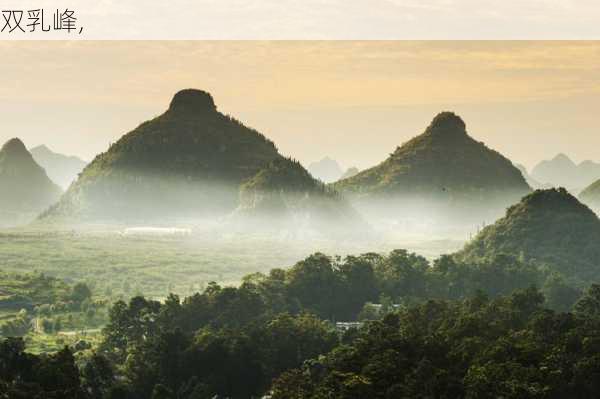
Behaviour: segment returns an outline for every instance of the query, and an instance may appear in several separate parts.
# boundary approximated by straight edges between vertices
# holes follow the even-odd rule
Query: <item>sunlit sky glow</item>
[[[44,143],[56,151],[81,156],[88,160],[143,121],[162,113],[177,90],[189,87],[201,88],[212,93],[220,111],[234,116],[272,138],[283,153],[306,163],[329,155],[345,166],[367,167],[385,158],[397,145],[422,132],[434,115],[441,110],[454,110],[465,119],[470,134],[515,161],[529,166],[563,151],[577,161],[588,159],[600,161],[600,131],[597,114],[600,107],[600,42],[417,42],[409,41],[367,42],[88,42],[0,42],[0,107],[2,118],[1,141],[20,136],[29,147]]]

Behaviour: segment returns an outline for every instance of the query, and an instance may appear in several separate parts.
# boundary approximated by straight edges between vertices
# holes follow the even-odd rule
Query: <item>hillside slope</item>
[[[260,168],[269,162],[280,157],[274,144],[259,133],[231,117],[218,112],[211,94],[199,90],[187,89],[175,94],[167,111],[124,135],[105,152],[99,155],[88,165],[62,198],[59,204],[46,214],[44,218],[59,217],[80,220],[150,220],[224,214],[234,209],[238,204],[238,190],[241,182],[257,173]]]
[[[359,215],[341,196],[338,192],[313,177],[299,162],[286,158],[272,161],[254,176],[246,181],[240,188],[240,205],[233,216],[236,220],[254,228],[269,228],[285,226],[297,230],[341,231],[359,227],[365,227]]]
[[[415,137],[397,149],[384,161],[378,165],[336,183],[334,187],[353,200],[360,203],[386,202],[392,209],[409,211],[415,209],[429,210],[439,208],[443,211],[464,209],[469,215],[478,207],[483,211],[497,212],[531,191],[522,174],[507,158],[470,137],[467,133],[465,124],[461,118],[450,112],[442,112],[435,117],[424,133]]]
[[[582,190],[578,197],[581,201],[587,205],[597,213],[600,212],[600,180],[598,180],[593,183]]]
[[[44,169],[37,164],[20,139],[14,138],[4,144],[0,151],[0,205],[1,225],[9,225],[21,223],[31,220],[37,214],[58,200],[61,193],[60,188],[49,179]]]
[[[474,260],[493,256],[499,254],[510,254],[545,263],[550,269],[563,273],[566,277],[578,279],[582,281],[589,280],[595,281],[600,280],[600,220],[589,208],[581,203],[564,189],[538,190],[526,196],[518,203],[508,209],[505,216],[492,225],[486,227],[456,256],[466,260]]]

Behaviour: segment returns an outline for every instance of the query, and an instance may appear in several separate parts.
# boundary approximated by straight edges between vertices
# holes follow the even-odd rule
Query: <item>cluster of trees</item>
[[[82,368],[77,367],[72,351],[67,347],[55,354],[39,356],[25,352],[25,344],[22,338],[7,338],[0,341],[0,397],[11,399],[101,399],[108,386],[115,386],[115,375],[111,365],[101,356],[95,354],[90,357]]]
[[[269,309],[292,312],[308,311],[322,318],[334,321],[354,321],[366,302],[382,302],[387,298],[394,304],[409,305],[432,299],[445,299],[454,300],[463,299],[481,291],[492,297],[507,295],[518,289],[534,286],[541,287],[547,301],[546,306],[559,311],[568,311],[581,295],[580,289],[569,285],[561,275],[531,261],[503,254],[473,261],[462,261],[450,255],[444,255],[432,262],[419,255],[403,250],[395,250],[386,255],[367,253],[357,256],[349,256],[343,259],[316,253],[299,262],[288,270],[274,269],[268,275],[256,274],[247,276],[240,288],[251,289],[259,295]]]
[[[106,330],[106,340],[97,352],[77,363],[69,347],[51,355],[38,356],[26,353],[22,339],[10,338],[0,341],[0,398],[162,399],[253,398],[269,395],[274,399],[337,398],[493,398],[594,398],[600,395],[599,374],[600,285],[593,285],[577,303],[572,313],[560,313],[544,308],[544,295],[534,287],[516,291],[511,295],[491,299],[481,291],[461,301],[433,300],[399,309],[380,320],[366,323],[363,328],[338,335],[327,322],[307,313],[270,315],[266,312],[241,319],[232,310],[248,297],[234,289],[213,287],[182,302],[173,295],[163,304],[137,297],[128,304],[120,303],[113,308],[111,323]],[[219,307],[227,313],[221,318],[214,318]],[[190,320],[199,310],[203,315]]]
[[[369,323],[362,329],[354,333],[327,355],[305,362],[302,367],[284,373],[272,384],[272,399],[329,398],[559,398],[594,398],[600,395],[598,376],[600,372],[599,341],[597,333],[600,327],[600,286],[592,286],[588,293],[578,302],[573,313],[557,313],[543,307],[544,296],[534,288],[516,291],[512,295],[491,300],[483,292],[463,301],[444,301],[434,300],[389,314],[381,320]]]
[[[3,274],[4,279],[0,285],[0,289],[5,295],[0,302],[0,311],[6,313],[5,320],[0,323],[0,336],[13,337],[24,336],[34,328],[39,318],[39,327],[46,333],[58,332],[64,326],[72,328],[93,325],[100,325],[106,322],[108,303],[104,300],[93,300],[91,288],[85,283],[81,282],[71,286],[55,278],[46,276],[42,274]]]
[[[268,274],[248,275],[239,287],[222,287],[212,282],[204,291],[183,299],[171,294],[163,303],[135,296],[127,303],[118,300],[111,308],[102,343],[91,356],[83,354],[76,364],[69,348],[52,356],[36,357],[23,352],[21,341],[9,340],[3,343],[10,348],[0,354],[2,364],[11,364],[1,369],[0,397],[47,397],[188,399],[207,398],[251,398],[269,394],[276,398],[490,397],[549,397],[592,397],[600,392],[593,383],[586,383],[582,396],[571,395],[578,383],[600,371],[594,334],[600,326],[600,286],[594,286],[580,298],[554,274],[549,278],[533,265],[505,255],[478,264],[463,264],[450,257],[441,257],[430,265],[425,258],[397,249],[386,256],[370,253],[341,259],[317,253],[301,261],[288,270],[274,269]],[[356,320],[367,302],[377,302],[382,297],[389,313],[380,320],[368,321],[362,329],[339,334],[332,322]],[[568,308],[577,300],[573,313],[556,313],[547,306]],[[63,374],[45,375],[49,363]],[[530,286],[545,280],[544,293]]]
[[[15,314],[13,318],[0,324],[0,334],[4,336],[21,336],[26,334],[30,330],[31,326],[31,321],[28,313],[26,309],[22,309],[17,313]]]
[[[600,258],[600,247],[596,244],[600,239],[600,221],[593,211],[581,203],[564,188],[555,188],[546,190],[538,190],[526,196],[518,203],[508,208],[505,216],[485,228],[455,256],[465,259],[485,258],[498,254],[522,254],[527,259],[535,259],[546,264],[546,268],[566,276],[573,284],[586,285],[591,281],[598,281],[600,277],[598,266]]]

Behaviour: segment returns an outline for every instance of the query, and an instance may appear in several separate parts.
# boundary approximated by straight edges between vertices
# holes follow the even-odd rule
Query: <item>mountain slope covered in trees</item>
[[[559,189],[538,190],[526,196],[518,203],[507,210],[506,215],[495,223],[484,228],[457,256],[462,259],[478,259],[501,254],[510,254],[543,263],[551,270],[558,271],[568,278],[577,279],[581,282],[600,280],[600,220],[588,207],[582,204],[564,189]]]
[[[465,124],[460,117],[450,112],[442,112],[435,117],[423,134],[415,137],[397,149],[382,163],[334,184],[335,188],[352,199],[360,203],[386,202],[393,209],[408,212],[416,210],[434,210],[439,207],[444,211],[463,210],[463,217],[478,211],[486,213],[494,213],[515,201],[531,190],[520,172],[507,158],[470,137],[467,133]]]
[[[256,173],[267,163],[281,157],[274,144],[258,132],[245,126],[235,119],[219,112],[210,94],[199,90],[187,89],[179,92],[174,96],[167,111],[161,115],[144,123],[122,137],[105,152],[97,156],[84,170],[76,182],[70,187],[57,206],[45,215],[82,219],[151,219],[163,216],[177,217],[227,213],[237,206],[239,184]]]
[[[316,179],[298,162],[287,158],[272,161],[251,178],[244,182],[240,189],[240,205],[233,216],[239,222],[247,222],[249,227],[254,228],[261,226],[270,228],[287,226],[296,229],[310,229],[318,231],[330,231],[334,230],[352,233],[349,229],[367,227],[361,223],[360,216],[335,190]]]

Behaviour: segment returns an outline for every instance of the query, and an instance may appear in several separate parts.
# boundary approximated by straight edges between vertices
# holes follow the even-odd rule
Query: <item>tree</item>
[[[84,393],[81,387],[79,371],[75,364],[75,360],[71,351],[68,347],[65,347],[57,353],[41,359],[34,367],[35,380],[47,394],[49,398],[51,393],[57,398],[67,397],[72,398],[84,398]]]
[[[600,284],[592,284],[580,299],[576,303],[574,307],[574,311],[578,316],[597,319],[600,318]]]
[[[426,294],[426,273],[429,268],[429,263],[425,258],[405,250],[394,250],[386,257],[382,258],[375,264],[374,268],[375,272],[381,292],[395,299],[402,297],[424,297]]]
[[[80,304],[84,301],[91,298],[92,294],[91,290],[87,284],[81,282],[74,285],[72,289],[71,298],[75,303]]]
[[[321,317],[329,319],[335,319],[336,311],[339,305],[339,301],[344,300],[339,296],[341,283],[340,279],[336,273],[335,267],[332,259],[321,253],[316,253],[299,262],[290,269],[287,276],[288,288],[291,295],[298,299],[303,308],[307,310],[315,313]]]
[[[547,278],[542,290],[546,299],[546,305],[553,310],[565,312],[569,311],[581,296],[581,291],[567,284],[562,276],[557,274],[553,274]]]
[[[378,295],[377,281],[375,275],[372,264],[359,257],[350,256],[346,258],[344,263],[339,266],[339,271],[341,282],[341,294],[345,300],[341,301],[340,307],[336,312],[337,319],[346,320],[354,320],[359,312],[366,302],[375,300]]]
[[[258,340],[256,344],[261,350],[261,360],[269,381],[287,370],[301,366],[304,361],[328,352],[335,347],[338,341],[337,334],[330,324],[321,320],[310,314],[305,313],[297,316],[286,314],[280,314],[258,330]]]
[[[82,385],[93,399],[101,399],[106,396],[115,382],[114,373],[111,365],[106,358],[94,352],[91,357],[86,362],[81,372],[82,380]]]

